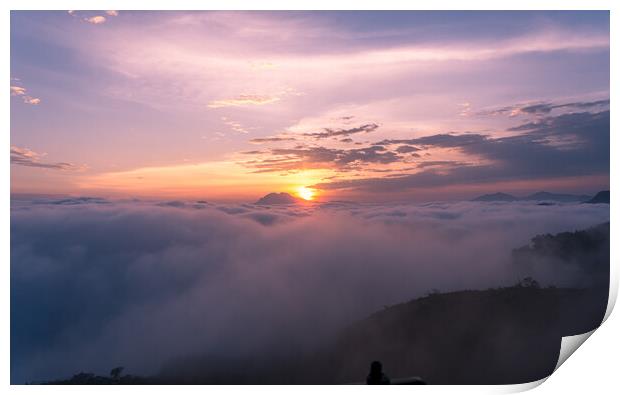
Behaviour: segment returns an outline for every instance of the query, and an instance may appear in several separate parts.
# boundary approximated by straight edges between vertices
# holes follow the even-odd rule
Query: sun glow
[[[297,189],[297,193],[299,197],[305,200],[309,201],[314,199],[315,195],[315,191],[312,189],[302,186]]]

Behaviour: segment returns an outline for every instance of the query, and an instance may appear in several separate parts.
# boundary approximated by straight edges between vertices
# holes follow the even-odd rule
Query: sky
[[[395,200],[427,201],[469,198],[487,192],[529,193],[541,190],[592,194],[609,186],[609,13],[605,11],[511,12],[282,12],[12,11],[11,20],[11,193],[117,197],[195,198],[228,201],[252,201],[270,192],[286,192],[322,200],[390,201]]]

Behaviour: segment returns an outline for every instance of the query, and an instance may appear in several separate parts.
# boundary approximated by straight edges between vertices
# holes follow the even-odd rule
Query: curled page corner
[[[524,392],[531,390],[541,385],[547,380],[549,376],[540,379],[535,381],[525,383],[515,384],[511,384],[500,387],[499,393],[508,394],[512,394]]]
[[[554,369],[554,373],[585,341],[596,331],[597,327],[591,331],[581,334],[569,336],[562,337],[560,351],[557,364]]]
[[[610,265],[610,274],[611,280],[608,300],[608,304],[606,310],[605,315],[602,322],[606,321],[612,312],[616,302],[618,293],[618,280],[617,275],[614,275],[614,265]]]
[[[553,374],[596,330],[596,328],[591,331],[581,334],[562,337],[560,350],[557,363],[552,373]],[[511,385],[507,386],[503,392],[504,393],[518,393],[527,391],[536,388],[545,382],[551,375],[550,375],[539,380],[526,383]]]

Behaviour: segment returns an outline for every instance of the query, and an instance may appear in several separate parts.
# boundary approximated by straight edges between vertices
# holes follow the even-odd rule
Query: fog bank
[[[105,373],[118,364],[135,374],[153,374],[169,359],[197,352],[231,354],[267,353],[276,342],[302,347],[319,341],[345,325],[387,305],[405,301],[433,290],[479,289],[511,284],[530,274],[544,285],[572,286],[579,283],[579,274],[571,270],[533,273],[511,262],[511,249],[524,245],[537,234],[583,229],[609,220],[609,205],[561,204],[543,207],[531,202],[499,203],[442,203],[418,205],[365,205],[338,203],[310,206],[288,206],[220,205],[203,202],[171,202],[109,201],[101,199],[68,199],[60,200],[13,202],[11,216],[11,376],[12,383],[63,377],[82,371]]]

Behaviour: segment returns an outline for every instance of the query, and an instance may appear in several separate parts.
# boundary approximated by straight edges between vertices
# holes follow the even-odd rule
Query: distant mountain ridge
[[[520,199],[510,194],[509,194],[498,192],[498,193],[482,195],[471,200],[474,201],[516,201]]]
[[[586,202],[593,198],[592,196],[586,195],[578,195],[557,193],[553,193],[544,191],[540,191],[524,197],[520,197],[500,192],[482,195],[471,200],[474,201],[490,202],[501,201],[544,201],[567,202]]]
[[[542,201],[547,200],[565,202],[582,202],[590,199],[592,197],[588,195],[559,194],[542,191],[527,196],[527,197],[520,199],[523,200],[527,200]]]

